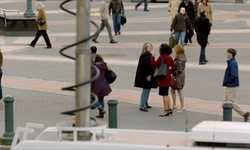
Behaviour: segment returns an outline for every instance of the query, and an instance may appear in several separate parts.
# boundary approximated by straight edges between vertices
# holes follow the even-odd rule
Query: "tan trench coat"
[[[47,22],[48,24],[46,13],[44,9],[42,9],[38,11],[38,15],[36,19],[37,24],[42,15],[44,16],[46,23],[43,25],[39,25],[38,23],[38,30],[47,30],[48,29],[48,25]]]
[[[179,6],[181,2],[179,1],[181,0],[169,0],[168,9],[168,10],[170,13],[171,20],[175,19],[174,18],[178,13]]]
[[[208,3],[207,6],[202,3],[199,3],[197,13],[198,18],[200,16],[200,12],[204,10],[205,11],[205,15],[209,20],[210,24],[212,24],[213,13],[211,7],[210,3],[209,5]]]

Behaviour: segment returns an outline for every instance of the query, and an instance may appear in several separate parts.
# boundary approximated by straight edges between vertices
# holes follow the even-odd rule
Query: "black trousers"
[[[51,47],[52,45],[51,44],[48,36],[46,30],[38,30],[36,34],[36,35],[35,39],[31,42],[31,45],[35,46],[37,42],[41,35],[42,35],[46,43],[47,47]]]

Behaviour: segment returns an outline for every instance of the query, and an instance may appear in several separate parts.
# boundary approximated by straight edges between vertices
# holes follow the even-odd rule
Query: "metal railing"
[[[0,8],[0,17],[1,15],[4,19],[5,28],[7,25],[7,13],[15,13],[19,14],[19,10],[11,9],[4,9]]]

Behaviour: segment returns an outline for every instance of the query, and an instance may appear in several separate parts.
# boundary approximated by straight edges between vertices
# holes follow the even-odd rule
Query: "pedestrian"
[[[179,6],[181,2],[180,0],[169,0],[168,8],[168,12],[170,12],[171,21],[173,21],[174,18],[178,13]]]
[[[179,13],[175,16],[173,21],[172,22],[170,30],[172,32],[174,30],[176,42],[178,45],[179,41],[180,43],[184,48],[185,43],[184,40],[185,40],[186,32],[187,29],[192,30],[193,30],[192,27],[189,17],[187,16],[185,12],[185,8],[183,7],[181,8],[180,9],[180,13]]]
[[[159,51],[160,55],[156,61],[155,60],[155,53],[151,58],[151,66],[155,68],[155,67],[159,67],[162,63],[162,62],[167,64],[168,68],[167,69],[167,76],[163,78],[157,79],[157,84],[159,88],[159,95],[163,97],[163,101],[164,111],[161,115],[158,115],[162,117],[168,116],[172,116],[172,112],[169,95],[169,87],[173,86],[172,85],[172,79],[171,75],[174,71],[175,73],[176,68],[174,64],[174,62],[171,56],[169,55],[172,53],[172,49],[168,44],[162,43],[159,49]]]
[[[212,10],[211,6],[208,2],[208,0],[201,0],[201,3],[199,3],[197,12],[198,18],[200,16],[200,12],[203,11],[205,12],[205,16],[209,19],[210,26],[212,26],[213,13]],[[209,44],[208,40],[207,43]]]
[[[184,100],[183,90],[182,90],[184,86],[185,82],[185,69],[187,60],[186,57],[184,48],[180,45],[176,45],[174,48],[175,57],[174,62],[176,67],[176,71],[173,74],[174,77],[175,75],[179,82],[176,83],[179,84],[174,87],[173,85],[171,88],[171,93],[173,102],[172,109],[173,110],[177,110],[176,103],[176,90],[178,93],[179,97],[181,106],[178,112],[181,113],[185,111]]]
[[[111,44],[117,43],[118,42],[114,40],[112,34],[110,25],[108,21],[109,19],[109,11],[108,6],[109,8],[109,4],[108,0],[107,2],[103,0],[104,1],[101,1],[99,10],[101,18],[101,24],[100,29],[99,29],[97,34],[92,40],[93,42],[98,43],[100,43],[97,40],[98,37],[100,33],[104,28],[105,27],[107,28],[110,41]]]
[[[29,44],[28,45],[32,47],[35,47],[36,44],[41,35],[42,35],[46,43],[47,47],[44,48],[48,49],[52,48],[52,46],[46,30],[48,29],[48,22],[45,9],[45,5],[40,2],[37,2],[35,6],[38,12],[37,19],[36,17],[36,22],[38,23],[37,27],[37,31],[35,39]],[[42,25],[39,24],[39,19],[40,21],[41,17],[43,17],[45,21],[46,22]]]
[[[205,16],[205,12],[203,11],[201,11],[199,17],[196,19],[194,25],[195,23],[195,30],[197,37],[197,41],[200,46],[201,46],[200,50],[199,65],[204,65],[209,61],[206,58],[205,51],[207,44],[208,34],[209,36],[211,28],[209,22],[209,21]]]
[[[122,0],[111,0],[109,4],[109,14],[110,16],[112,10],[112,16],[114,29],[115,35],[119,34],[120,36],[121,32],[121,15],[125,16],[125,13],[123,4]]]
[[[148,8],[148,0],[139,0],[137,4],[135,5],[135,9],[136,11],[138,7],[143,3],[144,3],[144,11],[149,11]]]
[[[94,93],[98,98],[98,103],[96,105],[99,111],[99,114],[95,117],[100,118],[104,118],[104,114],[106,113],[104,109],[104,97],[106,96],[112,91],[106,79],[105,72],[107,69],[107,64],[104,60],[102,56],[100,54],[96,54],[94,65],[100,70],[100,75],[98,79],[91,83],[91,89],[92,93]],[[91,74],[93,77],[96,74],[96,70],[92,67]]]
[[[187,16],[188,16],[190,21],[192,25],[192,27],[194,26],[195,16],[195,12],[193,3],[189,0],[183,0],[181,4],[180,2],[179,9],[180,11],[180,8],[184,7],[186,11]],[[186,46],[189,40],[190,43],[192,43],[192,38],[194,34],[193,31],[193,29],[191,29],[187,28],[186,32],[185,41]]]
[[[0,48],[0,110],[3,110],[4,108],[3,102],[4,103],[2,99],[3,98],[2,89],[2,83],[1,85],[2,81],[2,70],[3,60],[3,56]]]
[[[146,109],[151,108],[152,108],[148,103],[148,99],[150,92],[151,88],[157,88],[156,80],[153,77],[154,73],[154,69],[155,68],[151,67],[151,61],[153,47],[151,43],[144,43],[142,47],[142,53],[141,53],[137,67],[134,85],[135,87],[142,88],[142,91],[140,99],[140,110],[145,112],[149,111]]]
[[[238,70],[238,66],[237,62],[235,58],[237,52],[235,49],[231,48],[230,47],[227,51],[227,68],[226,68],[223,82],[223,86],[225,86],[226,87],[225,98],[224,102],[225,101],[231,102],[233,105],[233,109],[240,115],[244,117],[244,121],[247,122],[249,117],[249,112],[247,112],[240,107],[237,103],[235,97],[236,91],[239,86],[239,79]]]
[[[192,0],[194,6],[195,14],[195,18],[199,17],[198,16],[197,14],[198,6],[200,2],[200,0]]]

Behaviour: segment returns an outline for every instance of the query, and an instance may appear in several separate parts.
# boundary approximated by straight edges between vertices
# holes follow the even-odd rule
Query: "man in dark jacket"
[[[189,17],[186,14],[186,12],[184,7],[183,6],[180,10],[180,13],[179,13],[175,16],[173,21],[171,25],[170,31],[172,32],[174,29],[176,42],[178,44],[180,40],[181,45],[184,47],[185,44],[184,39],[185,41],[186,31],[187,29],[192,30],[193,30],[192,27]]]
[[[200,17],[197,18],[194,23],[195,30],[197,37],[197,41],[201,47],[200,52],[199,65],[203,65],[207,63],[209,61],[206,58],[205,53],[205,49],[207,45],[207,42],[208,36],[210,33],[211,28],[210,27],[209,19],[206,18],[205,13],[203,10],[200,14]]]
[[[193,26],[194,26],[195,16],[195,11],[193,3],[189,0],[183,0],[181,4],[180,2],[179,9],[178,13],[182,7],[184,7],[186,11],[186,13],[189,18],[192,25]],[[192,42],[193,32],[194,31],[187,28],[185,39],[185,44],[189,43],[188,42],[188,39],[191,44]]]
[[[243,109],[239,107],[236,101],[235,96],[236,91],[238,86],[239,86],[238,66],[236,59],[235,60],[236,51],[235,49],[229,48],[227,51],[227,66],[224,77],[223,84],[226,88],[225,100],[223,101],[228,101],[232,103],[233,105],[233,109],[240,115],[244,117],[244,121],[247,122],[249,117],[249,112],[244,111]]]
[[[113,23],[114,27],[115,35],[119,34],[120,36],[121,32],[121,15],[125,16],[125,13],[123,4],[122,0],[111,0],[109,4],[109,15],[110,15],[112,11],[112,15]]]

